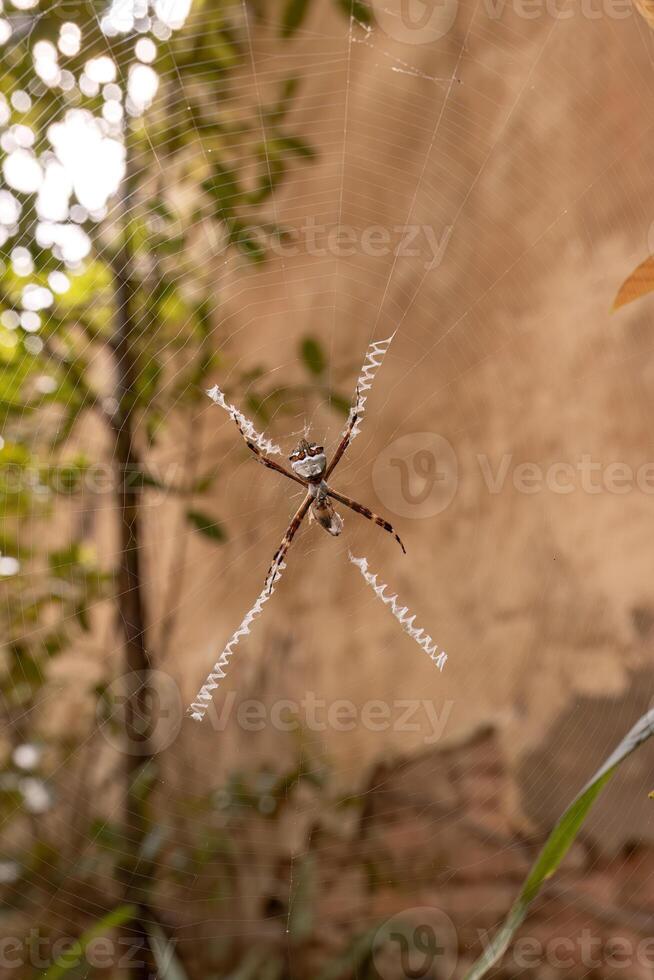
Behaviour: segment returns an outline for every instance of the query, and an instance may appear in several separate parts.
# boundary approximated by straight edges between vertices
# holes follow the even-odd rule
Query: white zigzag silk
[[[229,659],[241,637],[250,633],[250,626],[255,618],[261,614],[264,605],[274,592],[274,587],[286,566],[283,562],[277,569],[270,587],[266,584],[253,606],[247,613],[240,625],[228,642],[197,695],[195,701],[188,707],[188,712],[193,720],[202,721],[205,714],[213,697],[213,693],[218,687],[221,680],[225,677]]]
[[[377,575],[368,572],[368,561],[364,558],[355,558],[350,551],[349,556],[352,563],[358,566],[363,577],[383,603],[389,606],[392,613],[407,634],[418,643],[440,670],[442,670],[447,660],[447,654],[443,651],[438,652],[438,646],[425,631],[414,627],[415,615],[408,617],[408,607],[399,607],[397,594],[392,596],[383,595],[387,588],[387,584],[378,585]]]
[[[229,414],[232,419],[238,423],[248,439],[257,445],[262,452],[272,454],[282,454],[281,448],[270,440],[265,438],[262,434],[258,433],[251,421],[246,417],[233,405],[227,402],[223,393],[217,384],[212,388],[207,390],[207,394],[214,402],[225,410]]]
[[[360,433],[360,425],[365,409],[367,398],[366,392],[370,390],[376,373],[379,368],[386,353],[396,333],[396,331],[388,338],[381,341],[374,341],[368,348],[357,383],[358,396],[355,405],[351,408],[349,417],[348,424],[356,413],[357,421],[351,433],[352,440]]]

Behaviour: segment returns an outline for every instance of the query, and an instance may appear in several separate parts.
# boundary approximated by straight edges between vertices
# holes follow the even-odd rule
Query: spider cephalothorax
[[[317,483],[321,481],[326,468],[326,458],[323,447],[302,439],[295,450],[289,457],[293,471],[311,483]]]
[[[390,522],[351,498],[334,490],[327,482],[358,431],[358,424],[365,405],[365,399],[361,393],[361,388],[369,389],[372,369],[379,365],[375,357],[382,355],[390,340],[372,344],[373,353],[368,355],[355,394],[355,400],[340,440],[328,464],[323,446],[301,439],[297,447],[290,455],[291,471],[277,462],[267,453],[281,452],[280,448],[257,434],[253,424],[233,406],[227,404],[223,394],[217,386],[210,392],[211,397],[230,413],[250,449],[261,463],[304,487],[307,494],[292,519],[279,547],[276,551],[266,579],[267,595],[272,588],[293,539],[304,519],[308,514],[334,537],[341,533],[343,521],[333,508],[333,500],[363,516],[392,535],[405,553],[402,541]]]

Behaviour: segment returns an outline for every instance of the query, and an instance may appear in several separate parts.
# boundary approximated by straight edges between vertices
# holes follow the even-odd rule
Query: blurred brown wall
[[[274,198],[270,218],[300,229],[309,218],[328,229],[351,226],[357,243],[353,255],[289,253],[256,268],[216,256],[217,305],[216,342],[223,356],[222,385],[254,365],[285,381],[301,377],[296,346],[307,333],[321,339],[339,387],[348,397],[368,342],[399,330],[370,399],[364,430],[336,475],[335,485],[390,517],[408,545],[405,558],[391,539],[352,513],[338,542],[307,525],[294,546],[284,578],[254,632],[240,646],[216,699],[219,710],[230,692],[300,700],[307,690],[327,701],[429,699],[445,720],[441,740],[453,743],[488,722],[498,726],[508,757],[515,762],[550,754],[560,718],[572,711],[554,780],[532,766],[528,801],[516,783],[516,815],[537,812],[544,821],[573,793],[614,735],[601,725],[609,713],[622,733],[649,700],[654,532],[651,472],[648,493],[636,485],[636,470],[654,457],[651,429],[654,340],[648,299],[611,317],[610,306],[620,281],[650,251],[654,162],[652,36],[630,7],[621,18],[571,3],[566,17],[544,10],[526,19],[510,1],[496,17],[488,3],[465,2],[445,36],[426,44],[398,40],[378,25],[367,35],[326,5],[317,5],[290,48],[254,32],[255,71],[242,84],[263,89],[291,73],[303,78],[292,125],[318,150],[317,163],[300,165]],[[230,541],[219,549],[196,539],[182,558],[178,617],[164,668],[178,675],[188,701],[257,593],[297,498],[289,486],[252,462],[228,419],[208,402],[202,417],[203,464],[218,461],[221,471],[208,505],[230,528]],[[192,784],[248,758],[266,759],[290,751],[288,733],[246,732],[232,719],[221,732],[185,721],[186,779]],[[421,752],[432,729],[422,708],[413,715],[422,730],[306,732],[309,749],[324,747],[343,786],[356,785],[365,766],[381,756]],[[409,513],[388,448],[396,439],[428,433],[448,441],[457,463],[443,450],[444,479],[424,508]],[[442,676],[399,628],[346,559],[348,547],[369,561],[450,655]],[[172,567],[181,540],[165,506],[150,511],[153,575]],[[386,230],[397,245],[399,228],[415,227],[419,255],[367,254],[361,238],[374,225]],[[632,770],[631,802],[622,803],[617,837],[645,824],[646,770]],[[313,403],[312,432],[333,446],[343,421],[325,405]],[[273,419],[268,432],[290,450],[305,422],[301,415]],[[574,705],[600,696],[604,710],[574,723]],[[495,474],[504,465],[508,474],[501,492],[488,492],[483,467]],[[447,247],[432,268],[426,229]],[[597,493],[583,488],[581,470],[589,456]],[[559,493],[571,470],[550,469],[559,463],[573,466],[573,490]],[[445,445],[418,435],[408,449]],[[533,491],[534,471],[551,484]],[[540,470],[517,471],[520,463],[536,463]]]

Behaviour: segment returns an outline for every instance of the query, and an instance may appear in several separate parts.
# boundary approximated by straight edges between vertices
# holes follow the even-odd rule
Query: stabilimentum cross
[[[213,692],[224,677],[229,658],[240,637],[249,633],[251,623],[262,611],[263,606],[273,593],[275,584],[285,566],[284,559],[297,532],[307,514],[334,537],[340,535],[344,522],[335,510],[332,501],[336,501],[367,518],[394,536],[406,554],[402,541],[390,523],[363,505],[333,489],[327,481],[360,429],[360,424],[365,411],[367,396],[378,368],[393,339],[394,334],[385,340],[373,342],[368,349],[357,384],[352,407],[339,443],[329,463],[322,446],[303,439],[289,456],[290,470],[270,457],[281,454],[281,448],[259,433],[251,422],[234,406],[228,403],[219,387],[215,386],[208,393],[212,400],[226,411],[237,425],[244,439],[258,461],[302,486],[307,492],[300,506],[292,518],[267,574],[263,590],[224,649],[188,711],[194,719],[201,721],[211,701]],[[356,565],[379,599],[386,604],[405,630],[442,670],[447,658],[430,636],[414,626],[415,616],[408,616],[408,608],[397,606],[397,596],[384,596],[387,586],[378,587],[376,577],[368,572],[367,561],[350,555],[350,560]]]

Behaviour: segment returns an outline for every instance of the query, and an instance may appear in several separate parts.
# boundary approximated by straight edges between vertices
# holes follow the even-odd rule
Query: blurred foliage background
[[[414,427],[464,436],[504,406],[511,434],[523,419],[550,446],[546,421],[529,417],[522,373],[533,363],[559,382],[566,372],[549,362],[552,335],[577,292],[595,297],[600,274],[584,253],[579,262],[597,278],[581,290],[579,273],[545,319],[538,301],[518,301],[587,232],[587,213],[547,252],[552,213],[601,190],[613,130],[595,153],[577,134],[595,131],[570,111],[572,136],[554,141],[543,124],[548,152],[531,153],[533,110],[498,165],[485,210],[475,198],[522,93],[538,92],[527,50],[545,74],[548,113],[561,86],[576,91],[560,68],[579,43],[545,58],[542,21],[493,22],[470,36],[460,23],[435,57],[430,46],[393,48],[393,32],[372,44],[373,12],[358,0],[329,0],[323,36],[313,33],[318,0],[239,3],[173,0],[13,0],[0,9],[0,577],[2,736],[0,760],[0,976],[248,980],[404,980],[409,974],[438,980],[433,937],[393,918],[400,909],[442,907],[454,922],[461,973],[507,910],[543,839],[533,772],[548,782],[548,825],[594,767],[583,756],[567,785],[559,776],[557,752],[534,750],[521,809],[506,745],[496,731],[504,724],[549,726],[561,688],[579,694],[574,713],[557,715],[551,740],[572,745],[578,729],[614,741],[647,705],[650,674],[630,677],[616,731],[606,722],[616,703],[590,697],[587,677],[614,679],[615,651],[588,667],[588,628],[609,605],[602,579],[596,595],[573,585],[572,556],[556,564],[533,544],[551,538],[552,515],[525,518],[525,543],[545,578],[532,581],[503,526],[481,546],[465,493],[455,518],[425,526],[404,586],[432,593],[458,650],[460,738],[401,759],[383,748],[372,764],[359,761],[360,742],[347,735],[357,791],[345,791],[321,745],[291,716],[258,758],[241,731],[230,745],[230,772],[221,768],[225,731],[162,743],[161,717],[177,733],[183,704],[161,668],[170,652],[178,671],[205,662],[205,652],[175,643],[179,576],[148,576],[145,555],[161,564],[162,545],[147,523],[150,502],[165,499],[167,520],[222,559],[234,537],[220,465],[206,462],[198,422],[209,384],[226,376],[225,394],[262,425],[308,419],[325,406],[335,432],[341,427],[364,346],[361,331],[336,361],[328,330],[301,328],[293,338],[295,371],[276,370],[253,343],[247,362],[225,360],[222,269],[249,289],[293,235],[275,208],[276,195],[297,187],[325,161],[297,119],[307,84],[303,66],[315,52],[317,85],[338,85],[345,115],[318,119],[338,160],[317,191],[347,215],[348,193],[367,227],[383,213],[389,226],[412,210],[424,182],[432,192],[425,218],[437,229],[472,205],[474,223],[452,244],[453,266],[445,270],[401,356],[416,369],[383,403],[391,440],[405,415]],[[653,850],[631,837],[616,859],[589,837],[578,840],[564,865],[564,885],[549,884],[528,928],[541,946],[589,927],[607,951],[615,928],[634,945],[651,929]],[[378,323],[383,299],[393,325],[406,316],[425,277],[414,255],[405,266],[388,254],[389,278],[365,271],[360,254],[343,266],[367,297],[349,308],[342,335]],[[356,619],[333,617],[347,605],[339,570],[316,629],[337,637],[356,632],[364,672],[378,655],[377,610],[367,608],[365,638]],[[508,963],[498,977],[612,977],[608,952],[599,966]],[[241,686],[244,699],[268,690],[266,670],[287,659],[294,638],[270,629],[265,659]],[[636,564],[634,592],[624,589],[639,645],[625,669],[639,664],[654,620]],[[545,621],[568,668],[578,608],[579,688],[540,649]],[[356,105],[348,118],[351,53],[356,41],[367,58]],[[592,65],[618,56],[593,20]],[[619,365],[650,360],[644,330],[632,328],[630,342],[646,345],[617,358]],[[517,529],[523,502],[496,500],[492,512]],[[313,613],[321,598],[308,575],[294,610]],[[459,58],[464,49],[482,76],[459,90]],[[522,629],[518,589],[536,638],[521,643],[502,629]],[[402,689],[398,671],[375,668],[395,694],[424,693],[420,684]],[[387,923],[402,954],[411,940],[418,960],[386,958]],[[524,199],[498,194],[494,179],[514,184],[517,157]],[[441,323],[470,325],[470,335],[446,327],[438,358],[427,356]],[[498,379],[487,366],[505,349],[520,356]],[[613,185],[595,209],[614,228]],[[560,170],[579,182],[563,193],[552,155],[562,145]],[[557,537],[567,543],[587,518],[585,509]],[[608,418],[617,399],[610,391],[593,418]],[[340,65],[337,82],[320,74],[331,57]],[[515,284],[524,254],[539,265]],[[486,674],[478,658],[480,633],[488,639]],[[527,344],[518,312],[539,329]],[[648,964],[634,963],[630,980],[652,975]],[[275,70],[267,71],[265,43],[276,46]],[[574,309],[575,329],[599,321]],[[509,657],[524,656],[529,684]],[[588,84],[595,124],[597,75]],[[242,609],[229,606],[224,620],[237,624]],[[491,119],[490,105],[507,109],[506,120]],[[577,429],[554,415],[557,434]],[[579,362],[598,343],[589,332]],[[509,675],[509,706],[497,678]],[[335,657],[324,669],[336,675],[344,664]],[[601,255],[601,276],[618,257]],[[251,70],[263,37],[260,73]],[[327,113],[332,94],[316,89]],[[451,707],[440,686],[434,704]],[[191,776],[210,769],[203,788]],[[473,506],[488,512],[487,492]],[[627,78],[623,63],[608,78]],[[346,188],[345,151],[353,178]]]
[[[222,792],[189,803],[207,834],[171,851],[165,873],[155,872],[155,860],[168,843],[156,813],[157,764],[150,741],[151,665],[157,660],[143,579],[141,507],[149,492],[174,494],[191,529],[219,546],[230,530],[198,503],[216,475],[204,472],[182,486],[152,473],[149,461],[171,416],[184,428],[217,366],[211,314],[220,301],[210,269],[196,260],[208,246],[214,254],[234,250],[250,263],[265,263],[268,245],[287,233],[270,220],[266,203],[291,167],[310,166],[315,152],[286,122],[302,79],[289,74],[266,102],[251,101],[233,81],[233,73],[249,56],[249,31],[270,18],[280,37],[290,38],[305,16],[307,3],[294,0],[279,10],[218,2],[166,3],[23,2],[7,9],[0,21],[3,63],[0,109],[3,184],[0,193],[0,428],[2,688],[6,740],[0,784],[4,845],[0,875],[7,912],[26,934],[34,924],[52,941],[71,932],[82,936],[80,949],[56,960],[47,976],[77,971],[90,937],[123,925],[126,950],[122,971],[134,976],[185,976],[171,949],[168,927],[155,912],[157,890],[178,887],[212,861],[225,862],[224,886],[206,897],[210,908],[232,903],[243,860],[238,841],[253,814],[274,822],[293,789],[307,782],[318,793],[323,784],[317,772],[237,774]],[[96,708],[81,740],[56,730],[44,741],[42,715],[49,710],[53,667],[100,617],[107,623],[106,643],[123,648],[124,670],[137,678],[117,722],[109,672],[95,687]],[[266,412],[311,395],[324,376],[325,356],[316,338],[307,336],[298,349],[307,384],[265,389],[248,373],[248,410],[265,422]],[[116,562],[109,561],[88,500],[103,463],[102,478],[110,492]],[[226,939],[213,964],[238,965],[238,976],[261,976],[257,963],[266,956],[266,977],[284,976],[283,960],[237,949]],[[312,930],[310,902],[288,919],[292,942],[304,943]],[[101,727],[115,728],[118,750],[109,755]],[[297,887],[310,890],[310,859]],[[334,408],[341,413],[349,404],[333,391]],[[78,893],[76,910],[61,896]],[[120,751],[124,739],[135,751]]]

